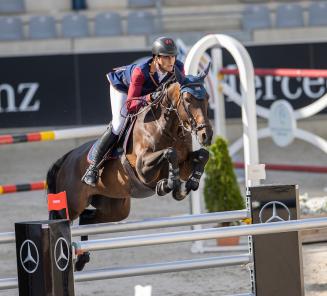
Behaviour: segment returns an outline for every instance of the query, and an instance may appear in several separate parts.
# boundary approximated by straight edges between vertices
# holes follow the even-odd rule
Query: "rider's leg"
[[[127,110],[126,106],[127,94],[117,91],[114,87],[110,85],[111,111],[112,109],[112,125],[113,133],[117,135],[119,134],[124,124],[126,115],[127,115]]]
[[[82,181],[87,184],[94,187],[98,180],[99,174],[99,170],[98,166],[106,152],[113,147],[117,140],[120,132],[124,123],[124,117],[127,113],[126,106],[125,102],[127,97],[126,94],[116,91],[110,84],[111,109],[112,111],[112,121],[106,131],[96,143],[96,145],[94,148],[95,152],[93,161],[88,168],[85,174],[82,178]]]

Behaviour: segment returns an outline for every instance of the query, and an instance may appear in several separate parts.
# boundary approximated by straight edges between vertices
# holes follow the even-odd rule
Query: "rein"
[[[168,80],[157,88],[156,91],[157,92],[161,91],[161,95],[149,104],[143,106],[147,106],[136,113],[132,114],[129,114],[126,116],[121,115],[126,118],[128,117],[133,118],[141,114],[151,108],[151,109],[153,113],[152,107],[158,105],[163,99],[167,93],[168,87],[175,79],[175,75],[172,75]],[[144,102],[144,100],[142,99],[135,98],[132,100],[136,100]]]
[[[178,101],[176,107],[173,104],[170,99],[170,103],[167,107],[162,104],[162,100],[166,97],[168,98],[168,89],[167,85],[169,86],[169,84],[168,84],[163,86],[164,90],[163,89],[162,94],[155,102],[151,102],[156,104],[161,102],[161,106],[165,109],[165,111],[164,115],[170,116],[169,115],[173,110],[175,113],[179,121],[179,125],[182,129],[182,136],[185,137],[185,132],[192,133],[192,132],[195,134],[200,130],[209,126],[208,124],[204,124],[204,123],[198,125],[195,120],[189,109],[186,105],[185,99],[183,97],[183,93],[181,92],[180,91]],[[184,109],[184,110],[188,116],[190,125],[191,125],[191,129],[188,129],[185,125],[179,114],[178,109],[181,102]],[[198,83],[190,83],[188,84],[182,85],[184,86],[182,87],[202,85]],[[160,127],[161,127],[158,121],[156,119],[156,124]],[[171,136],[167,134],[169,136],[175,141],[177,140]],[[151,108],[153,104],[149,104],[150,108]]]
[[[176,114],[179,121],[179,125],[182,129],[182,137],[185,137],[185,132],[197,134],[196,133],[200,130],[209,126],[203,123],[198,125],[186,104],[185,100],[182,92],[179,93],[179,97],[176,106],[174,106],[170,99],[167,107],[163,103],[164,98],[167,97],[168,99],[168,88],[172,82],[176,81],[175,75],[172,75],[166,82],[158,87],[156,91],[157,92],[161,91],[160,95],[156,99],[136,113],[132,114],[128,114],[126,117],[133,118],[137,116],[150,109],[155,119],[153,107],[160,104],[163,109],[165,109],[164,116],[169,116],[172,111]],[[178,109],[181,103],[184,109],[184,110],[188,116],[190,125],[190,129],[186,127],[184,123],[179,114]],[[162,127],[156,118],[155,120],[156,124],[164,133],[175,141],[177,140],[162,129]],[[183,87],[201,85],[198,83],[191,83],[183,85]],[[133,99],[135,100],[139,100],[143,101],[143,99]]]

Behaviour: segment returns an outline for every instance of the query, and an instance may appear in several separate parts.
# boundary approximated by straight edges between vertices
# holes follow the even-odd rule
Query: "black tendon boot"
[[[90,164],[86,172],[82,178],[82,182],[83,182],[90,186],[95,187],[99,177],[99,170],[98,166],[102,159],[105,153],[110,149],[112,149],[118,138],[118,135],[114,134],[112,131],[112,125],[110,124],[108,128],[97,142],[95,148],[94,146],[95,152],[94,161]]]

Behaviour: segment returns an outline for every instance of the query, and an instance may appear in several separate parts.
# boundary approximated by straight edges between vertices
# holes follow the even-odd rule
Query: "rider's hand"
[[[151,100],[151,102],[155,101],[159,98],[160,94],[160,92],[154,92],[150,94]]]
[[[146,97],[146,101],[149,105],[150,104],[154,101],[159,97],[159,92],[155,92],[151,93],[145,96]]]

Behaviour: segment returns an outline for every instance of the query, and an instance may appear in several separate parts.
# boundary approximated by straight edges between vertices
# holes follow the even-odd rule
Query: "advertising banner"
[[[149,51],[136,51],[134,52],[100,53],[71,55],[58,55],[6,58],[0,58],[0,128],[19,127],[55,127],[73,125],[82,125],[105,124],[111,120],[109,85],[105,75],[116,67],[130,64],[136,60],[149,55]],[[294,109],[309,105],[326,93],[327,83],[326,78],[295,78],[272,76],[256,76],[255,81],[257,104],[268,108],[277,100],[284,99],[288,101]],[[247,47],[256,68],[296,68],[327,69],[327,61],[324,56],[327,49],[327,43],[317,43],[313,44],[301,44],[279,45],[251,46]],[[225,109],[227,118],[240,117],[240,108],[227,97],[225,97],[226,105]],[[233,75],[225,75],[224,79],[233,89],[239,91],[238,77]],[[230,68],[235,67],[235,63],[228,53],[224,51],[223,56],[224,66]],[[326,109],[320,113],[327,113]]]

